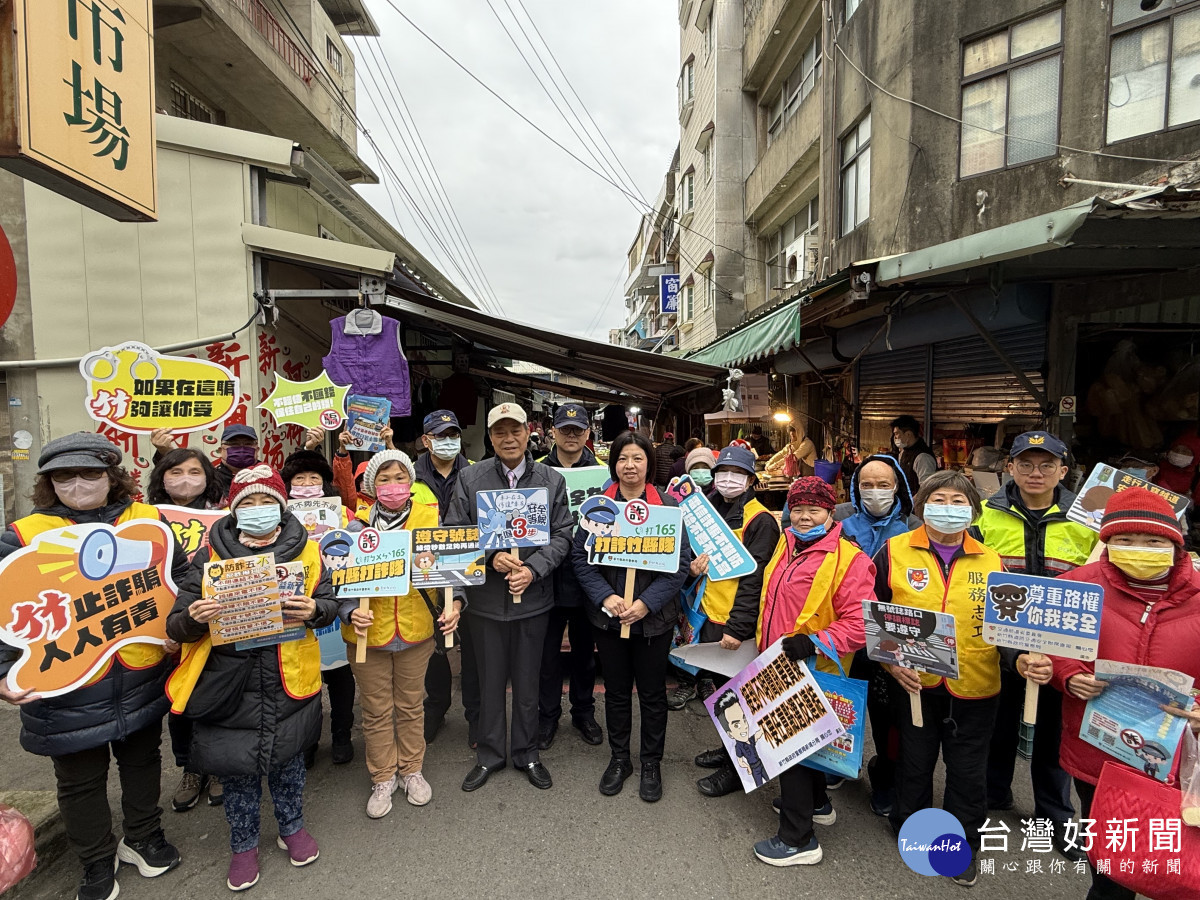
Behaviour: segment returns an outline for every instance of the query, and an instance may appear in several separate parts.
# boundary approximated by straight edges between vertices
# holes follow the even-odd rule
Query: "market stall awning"
[[[749,320],[723,337],[688,357],[689,361],[728,368],[755,361],[795,346],[800,335],[801,306],[799,298],[757,317]]]
[[[536,363],[556,372],[579,377],[640,400],[659,400],[701,389],[714,388],[727,374],[724,370],[704,363],[636,350],[549,331],[544,328],[492,316],[477,310],[423,296],[404,289],[389,283],[387,303],[403,321],[452,333],[515,359]]]

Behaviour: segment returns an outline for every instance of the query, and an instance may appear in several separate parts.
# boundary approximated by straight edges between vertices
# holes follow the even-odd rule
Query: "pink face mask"
[[[377,500],[387,508],[393,510],[401,510],[411,497],[411,485],[407,483],[388,483],[376,486]]]
[[[189,502],[199,496],[207,486],[206,477],[202,474],[194,475],[163,475],[163,487],[167,494],[174,500]]]
[[[324,495],[324,489],[323,485],[307,485],[303,486],[293,486],[290,490],[290,496],[294,499],[308,499],[319,498]]]

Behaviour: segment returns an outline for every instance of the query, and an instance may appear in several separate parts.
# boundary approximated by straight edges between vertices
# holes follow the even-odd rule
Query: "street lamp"
[[[792,416],[785,411],[781,411],[774,413],[773,418],[776,423],[783,424],[789,424],[792,420]]]

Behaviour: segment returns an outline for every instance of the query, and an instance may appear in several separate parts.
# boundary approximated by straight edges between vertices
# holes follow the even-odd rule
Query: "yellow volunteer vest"
[[[1044,557],[1047,574],[1053,577],[1064,574],[1086,563],[1099,538],[1098,533],[1085,526],[1069,521],[1053,521],[1048,524],[1044,532]],[[1005,568],[1011,570],[1024,571],[1026,558],[1026,540],[1024,520],[1019,515],[992,507],[985,501],[982,515],[977,523],[985,545],[998,553]],[[1056,503],[1046,513],[1057,513],[1061,510]]]
[[[827,628],[837,617],[832,602],[837,586],[841,584],[856,556],[863,555],[861,550],[847,539],[839,537],[836,551],[827,553],[813,578],[810,590],[789,634],[815,634]],[[775,551],[764,572],[763,591],[756,636],[756,644],[762,651],[763,621],[767,606],[766,601],[772,575],[788,551],[786,531],[780,535]],[[837,669],[831,661],[818,651],[816,668],[836,675]],[[848,672],[853,659],[853,652],[841,656],[842,667]]]
[[[321,685],[319,641],[309,628],[301,638],[276,645],[284,691],[294,699],[303,699],[319,693]],[[166,688],[173,713],[182,713],[211,653],[212,647],[210,636],[206,634],[197,642],[183,644],[181,662],[169,677]],[[318,544],[313,541],[307,541],[297,560],[304,564],[306,594],[311,597],[321,577],[322,567]],[[210,560],[221,559],[213,552]]]
[[[888,543],[889,565],[888,579],[893,603],[949,613],[956,619],[956,640],[960,675],[959,679],[944,679],[947,688],[956,698],[973,699],[995,696],[1000,690],[999,654],[997,648],[983,642],[982,631],[988,573],[1003,570],[998,552],[964,535],[963,554],[953,560],[948,581],[943,578],[939,556],[930,548],[927,530],[923,526],[912,532],[891,538]],[[921,683],[926,687],[935,687],[944,680],[936,676],[920,673]]]
[[[740,581],[740,579],[730,579],[716,582],[706,581],[700,601],[700,607],[710,621],[716,624],[725,624],[730,613]],[[759,514],[772,515],[757,499],[752,499],[745,504],[743,514],[743,526],[733,532],[738,541],[742,542],[745,529]]]
[[[65,517],[37,514],[31,514],[13,523],[13,528],[23,546],[27,546],[39,535],[47,531],[68,526],[76,523]],[[158,664],[166,655],[165,649],[160,645],[148,643],[133,643],[120,648],[115,656],[127,669],[145,669]],[[161,520],[161,514],[154,506],[134,501],[118,518],[114,524],[119,525],[138,519]],[[111,658],[84,686],[96,683],[109,673],[112,662]],[[168,559],[165,564],[169,572],[172,560]]]

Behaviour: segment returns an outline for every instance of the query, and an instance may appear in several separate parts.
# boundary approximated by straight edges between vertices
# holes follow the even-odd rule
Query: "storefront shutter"
[[[932,407],[932,421],[936,424],[965,423],[994,423],[1010,417],[1039,418],[1042,412],[1033,398],[981,337],[973,336],[934,344]],[[1045,326],[1033,325],[993,332],[993,338],[1036,386],[1044,389],[1042,371],[1046,349]]]
[[[905,412],[922,419],[925,405],[925,386],[928,352],[927,345],[865,356],[859,361],[859,391],[860,417],[865,420],[890,420]]]

